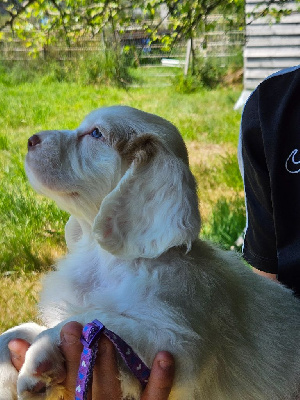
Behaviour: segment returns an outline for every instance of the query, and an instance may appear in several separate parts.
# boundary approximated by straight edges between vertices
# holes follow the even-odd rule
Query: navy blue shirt
[[[294,290],[296,294],[300,296],[300,66],[281,71],[271,76],[261,83],[248,99],[243,112],[241,127],[240,150],[240,157],[245,189],[247,220],[245,239],[243,251],[244,258],[254,267],[265,272],[277,274],[279,281]]]

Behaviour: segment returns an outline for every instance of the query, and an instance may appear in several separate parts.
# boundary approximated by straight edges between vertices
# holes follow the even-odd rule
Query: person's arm
[[[250,97],[247,102],[244,109],[242,118],[239,148],[239,159],[240,167],[244,183],[246,210],[247,221],[246,222],[246,230],[243,248],[243,256],[248,263],[253,267],[255,272],[259,271],[259,274],[275,279],[278,272],[277,244],[272,203],[272,197],[269,172],[266,157],[261,122],[259,88]]]
[[[252,268],[253,272],[254,272],[259,275],[264,277],[270,279],[279,283],[278,278],[277,280],[277,275],[275,274],[265,272],[260,270],[253,267]]]

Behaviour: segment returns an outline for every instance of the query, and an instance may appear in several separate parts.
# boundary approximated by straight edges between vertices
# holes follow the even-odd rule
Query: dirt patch
[[[198,193],[200,201],[200,211],[204,223],[210,219],[215,206],[220,198],[224,198],[228,199],[233,198],[237,195],[236,189],[229,184],[224,178],[224,167],[226,167],[226,160],[230,159],[231,156],[237,153],[237,147],[231,144],[219,144],[203,143],[196,141],[191,141],[186,143],[189,155],[189,159],[191,170],[197,182],[198,188]]]
[[[228,144],[209,144],[201,143],[197,141],[190,141],[186,143],[188,151],[189,156],[189,160],[191,167],[199,165],[209,165],[218,164],[218,160],[222,157],[226,156],[226,154],[232,154],[237,151],[234,145]]]
[[[243,75],[244,71],[243,68],[240,68],[240,69],[233,71],[228,71],[228,72],[224,78],[223,80],[226,85],[234,85],[241,84],[243,81]]]

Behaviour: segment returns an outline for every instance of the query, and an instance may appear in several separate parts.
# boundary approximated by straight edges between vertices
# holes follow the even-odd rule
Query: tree
[[[165,34],[162,38],[167,44],[183,38],[191,40],[200,33],[204,32],[208,28],[207,21],[208,16],[217,11],[227,16],[234,14],[239,15],[239,23],[243,25],[244,9],[244,0],[136,0],[132,1],[124,0],[104,0],[100,2],[89,0],[4,0],[2,7],[6,10],[6,17],[0,25],[0,32],[8,28],[24,40],[29,40],[29,32],[34,40],[27,45],[39,46],[43,44],[48,44],[59,36],[63,37],[69,43],[80,36],[89,33],[93,35],[99,32],[103,32],[109,28],[114,34],[117,29],[121,29],[134,22],[138,22],[142,26],[156,39],[159,35],[159,28],[167,19],[169,26],[169,34]],[[259,2],[259,8],[253,11],[252,17],[257,18],[269,14],[276,20],[291,11],[285,6],[291,2],[287,0],[267,0]],[[163,16],[157,13],[162,5],[168,10]],[[134,9],[140,9],[141,13],[133,13]]]
[[[164,2],[168,8],[169,12],[168,15],[173,26],[173,33],[169,39],[171,41],[175,41],[183,38],[191,41],[192,65],[192,74],[194,71],[194,64],[196,57],[193,41],[198,35],[206,32],[210,27],[208,21],[208,16],[217,11],[225,15],[229,15],[241,13],[243,16],[244,4],[244,0],[202,0],[172,1],[168,0]],[[243,17],[239,22],[242,24]],[[167,40],[166,36],[163,40]]]
[[[27,42],[27,45],[34,48],[48,45],[59,38],[63,37],[68,44],[82,35],[89,33],[93,35],[103,30],[105,26],[111,25],[113,26],[117,19],[122,21],[126,21],[125,13],[128,5],[113,1],[108,1],[96,3],[89,0],[26,0],[19,3],[14,2],[7,5],[6,9],[7,13],[7,18],[0,27],[0,32],[8,28],[15,33],[18,37]]]
[[[46,47],[54,41],[63,38],[69,45],[80,36],[88,34],[95,35],[101,31],[106,48],[117,46],[118,42],[116,32],[126,28],[130,24],[137,23],[144,29],[152,40],[161,40],[165,47],[169,48],[177,41],[183,39],[193,41],[196,36],[210,28],[207,19],[209,15],[216,11],[227,15],[239,13],[243,16],[244,0],[143,0],[136,0],[132,1],[122,0],[96,2],[91,0],[12,0],[6,5],[7,17],[0,27],[0,32],[7,28],[14,32],[17,36],[26,42],[26,46],[31,48],[33,52]],[[195,60],[194,46],[192,44],[192,60]],[[162,6],[167,11],[163,14],[158,12]],[[161,26],[166,27],[161,34]],[[133,13],[134,9],[141,13]]]
[[[94,35],[101,32],[106,49],[113,47],[113,51],[117,51],[118,42],[117,33],[131,24],[138,23],[147,33],[152,40],[160,40],[165,46],[170,48],[176,41],[183,39],[193,41],[195,37],[205,34],[210,28],[208,21],[209,15],[216,12],[225,16],[228,20],[228,24],[233,23],[229,18],[233,15],[238,17],[237,25],[244,25],[244,0],[136,0],[132,1],[124,0],[104,0],[100,2],[89,0],[5,0],[6,17],[0,24],[0,36],[5,29],[9,29],[22,39],[33,52],[43,49],[55,41],[62,39],[69,45],[80,37],[87,34]],[[290,13],[289,0],[267,0],[259,3],[258,7],[249,16],[250,20],[269,15],[274,22],[279,21],[282,16]],[[192,72],[196,55],[192,44]],[[163,14],[158,12],[162,6],[166,10]],[[162,26],[166,27],[162,33]],[[135,9],[141,11],[135,13]]]

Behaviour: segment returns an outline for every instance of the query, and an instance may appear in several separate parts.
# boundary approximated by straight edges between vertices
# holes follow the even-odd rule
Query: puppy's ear
[[[158,139],[150,135],[144,135],[143,137],[137,138],[123,149],[123,155],[129,160],[130,166],[117,186],[104,200],[94,223],[94,233],[101,246],[109,252],[119,257],[132,259],[140,257],[151,258],[157,257],[171,247],[184,245],[189,249],[193,240],[197,239],[200,228],[200,219],[195,181],[186,163],[167,150]]]

